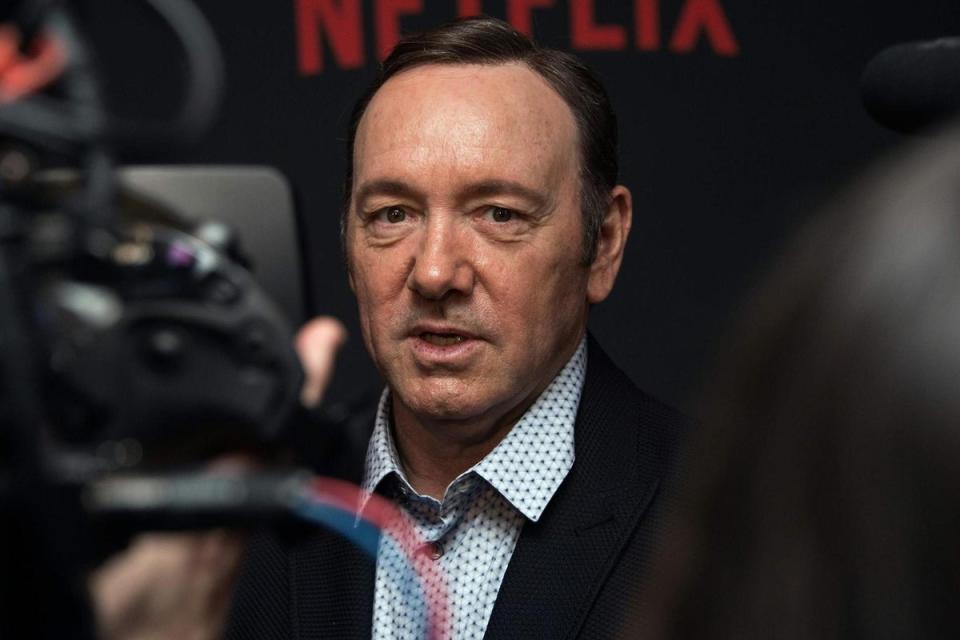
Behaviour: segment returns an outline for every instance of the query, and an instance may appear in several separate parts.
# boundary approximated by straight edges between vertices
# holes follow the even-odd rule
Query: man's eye
[[[492,207],[489,211],[490,218],[495,222],[500,223],[505,223],[511,221],[514,217],[515,213],[511,210],[503,207]]]
[[[399,207],[388,207],[381,212],[381,214],[386,221],[386,222],[394,224],[402,222],[406,220],[407,215],[405,210]]]

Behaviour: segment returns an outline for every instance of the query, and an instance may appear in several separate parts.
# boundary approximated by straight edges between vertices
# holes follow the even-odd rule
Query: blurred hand
[[[321,316],[309,320],[298,332],[295,339],[295,346],[303,366],[306,378],[301,393],[301,402],[305,407],[312,408],[318,406],[333,374],[336,355],[340,347],[345,343],[347,336],[346,329],[339,320],[328,316]]]
[[[115,555],[91,574],[88,583],[100,637],[106,640],[214,640],[222,637],[229,611],[232,593],[245,547],[246,534],[222,530],[201,532],[141,534],[122,552]],[[258,462],[247,454],[227,454],[207,464],[209,474],[239,475],[254,472],[259,466]]]
[[[91,574],[89,584],[100,634],[106,640],[210,640],[222,637],[229,609],[231,596],[244,548],[244,534],[213,530],[206,533],[142,534],[123,552],[116,555]],[[308,322],[296,333],[295,346],[305,371],[305,382],[301,392],[301,402],[309,408],[319,404],[332,376],[337,352],[347,338],[343,324],[331,317],[317,317]],[[211,464],[211,471],[234,473],[248,471],[255,465],[250,459],[225,457]]]
[[[91,575],[89,583],[100,634],[105,640],[210,640],[222,637],[232,591],[244,546],[244,535],[219,530],[204,533],[164,534],[146,534],[139,536],[127,550],[115,556]]]

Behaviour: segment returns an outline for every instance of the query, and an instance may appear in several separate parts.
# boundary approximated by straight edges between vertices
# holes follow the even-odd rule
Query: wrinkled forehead
[[[545,164],[543,169],[554,171],[577,160],[577,130],[571,109],[545,79],[522,63],[495,65],[430,64],[403,71],[386,82],[374,96],[360,121],[354,147],[354,175],[358,179],[378,166],[378,160],[388,158],[395,165],[397,153],[414,165],[428,157],[458,164],[486,161]]]

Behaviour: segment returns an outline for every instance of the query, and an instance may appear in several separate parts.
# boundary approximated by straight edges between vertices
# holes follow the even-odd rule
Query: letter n
[[[326,38],[337,65],[344,69],[360,68],[364,62],[364,51],[362,29],[361,0],[295,0],[299,72],[304,75],[312,75],[320,73],[323,69],[323,38]]]

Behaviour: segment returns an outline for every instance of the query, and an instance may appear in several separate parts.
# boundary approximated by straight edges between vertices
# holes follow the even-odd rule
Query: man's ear
[[[625,186],[617,185],[611,192],[611,199],[597,239],[597,251],[595,260],[589,267],[590,271],[587,288],[587,299],[590,304],[595,304],[603,301],[611,291],[619,271],[632,222],[632,197],[630,191]]]

